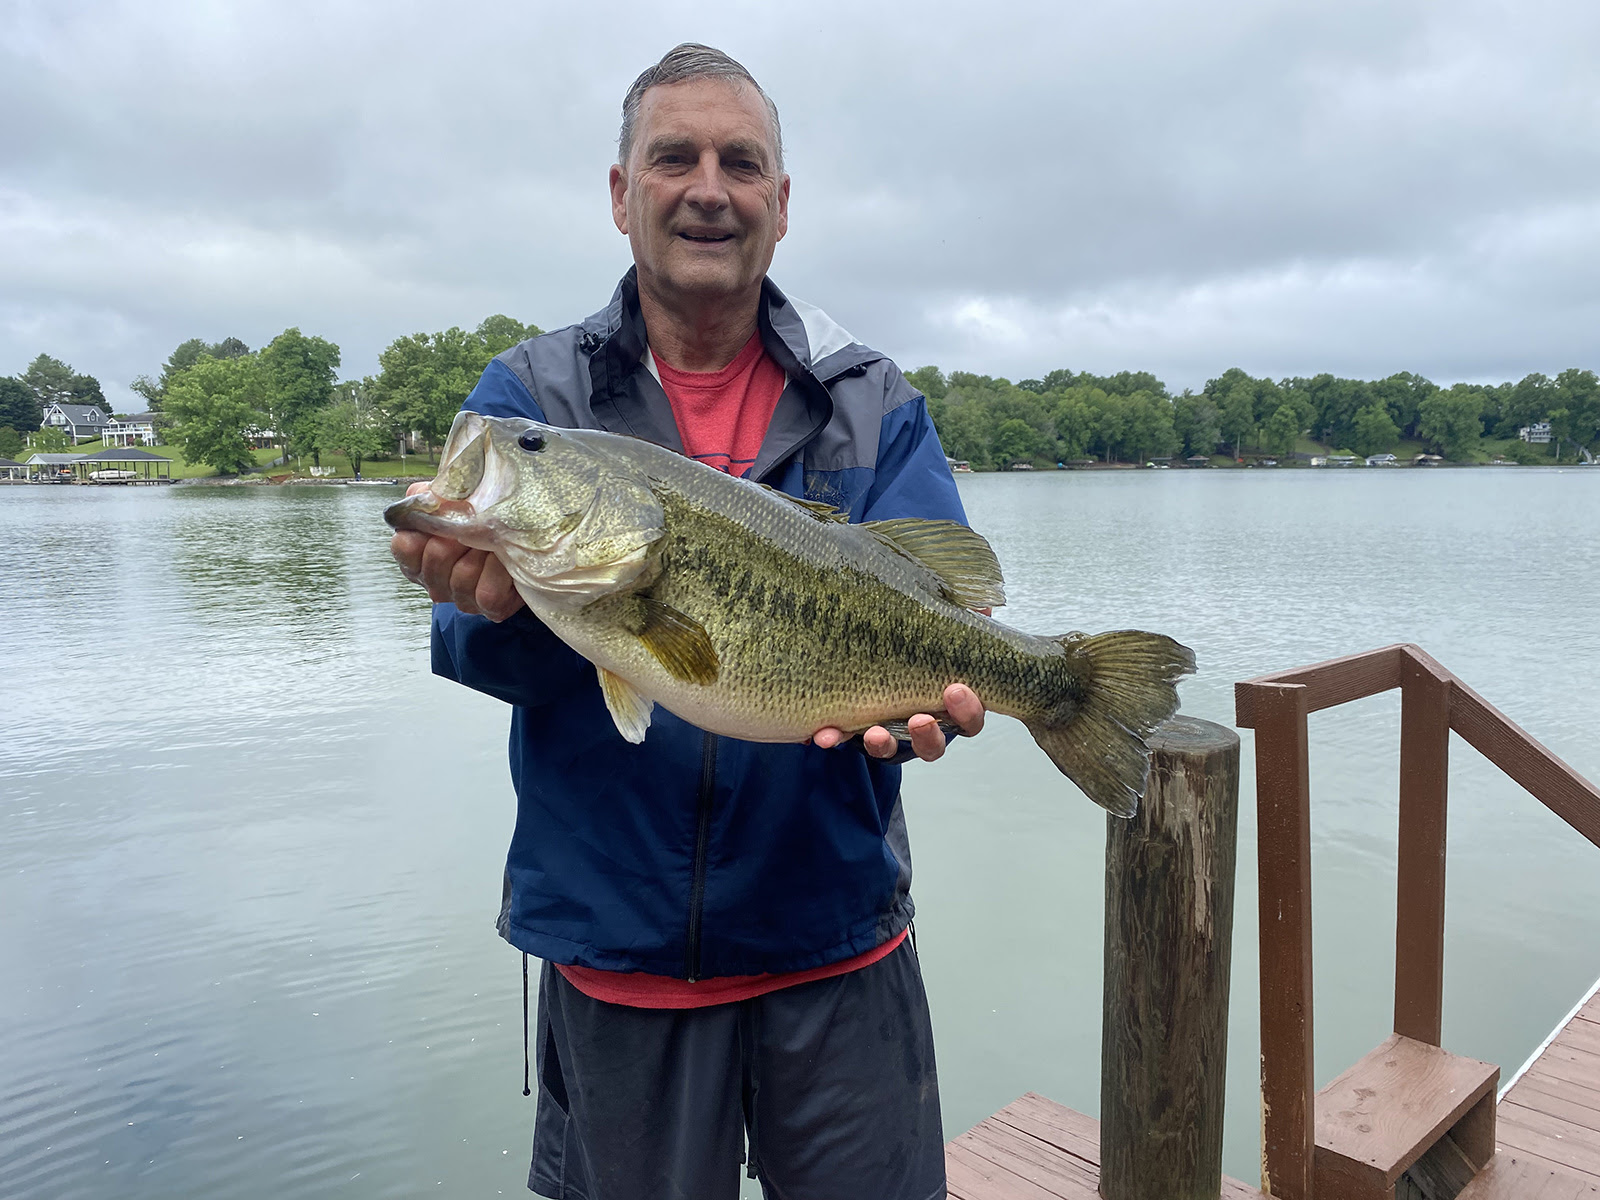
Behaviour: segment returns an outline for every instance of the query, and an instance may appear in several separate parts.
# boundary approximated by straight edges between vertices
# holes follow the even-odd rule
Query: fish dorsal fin
[[[643,742],[650,724],[653,702],[644,697],[625,680],[602,667],[596,666],[604,700],[620,734],[628,742],[638,744]]]
[[[862,527],[898,552],[925,568],[936,576],[940,592],[950,601],[970,609],[1002,606],[1005,602],[1002,574],[997,558],[987,540],[967,526],[956,521],[901,518],[864,523]]]
[[[806,511],[817,520],[826,522],[847,523],[849,518],[847,513],[830,504],[824,502],[795,497],[769,485],[757,483],[757,486],[777,497]]]

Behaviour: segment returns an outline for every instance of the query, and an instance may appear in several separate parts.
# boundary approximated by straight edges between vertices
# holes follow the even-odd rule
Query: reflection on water
[[[520,1092],[520,962],[492,932],[513,808],[504,762],[505,709],[427,674],[426,601],[388,563],[383,488],[0,489],[0,1018],[0,1196],[37,1197],[521,1195],[532,1113]],[[1039,633],[1133,625],[1168,630],[1196,647],[1202,671],[1183,686],[1187,711],[1228,722],[1233,680],[1401,639],[1418,641],[1590,777],[1599,777],[1600,625],[1594,619],[1600,472],[1174,473],[967,476],[962,494],[1007,568],[1010,622]],[[907,770],[907,809],[916,848],[919,941],[934,1008],[947,1132],[954,1134],[1029,1088],[1091,1112],[1097,1110],[1103,816],[1064,785],[1018,724],[1001,719],[939,764]],[[1600,970],[1600,855],[1457,742],[1453,766],[1446,1040],[1512,1070]],[[1326,1079],[1384,1036],[1390,1002],[1398,703],[1386,696],[1313,717],[1318,1076]],[[1246,734],[1226,1169],[1250,1179],[1256,1163],[1254,826]]]

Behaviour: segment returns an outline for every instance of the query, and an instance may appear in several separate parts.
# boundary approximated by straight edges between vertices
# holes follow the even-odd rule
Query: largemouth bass
[[[656,703],[711,733],[760,742],[803,742],[825,726],[855,733],[880,723],[903,736],[905,719],[920,712],[941,715],[943,690],[954,681],[969,684],[990,710],[1019,718],[1059,769],[1097,803],[1119,816],[1132,816],[1145,787],[1149,756],[1142,737],[1177,709],[1176,680],[1194,669],[1193,652],[1164,635],[1134,631],[1042,637],[1018,631],[973,610],[1004,604],[1000,565],[983,537],[958,522],[908,519],[849,525],[842,513],[717,471],[660,446],[619,435],[465,412],[456,417],[432,484],[385,510],[391,527],[447,536],[499,555],[532,613],[597,669],[604,699],[622,737],[641,743]]]

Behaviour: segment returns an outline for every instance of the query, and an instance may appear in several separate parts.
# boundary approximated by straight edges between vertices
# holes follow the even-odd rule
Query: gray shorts
[[[806,983],[741,1002],[689,1010],[648,1010],[612,1005],[583,995],[546,962],[541,975],[536,1029],[538,1096],[530,1190],[555,1200],[736,1200],[742,1162],[770,1200],[938,1200],[946,1195],[943,1145],[931,1025],[917,958],[909,940],[883,959],[856,972]]]

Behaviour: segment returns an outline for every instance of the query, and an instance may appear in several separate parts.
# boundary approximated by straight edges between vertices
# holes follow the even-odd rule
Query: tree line
[[[1450,460],[1472,461],[1484,438],[1515,439],[1523,426],[1548,421],[1553,435],[1551,447],[1516,444],[1505,453],[1531,463],[1576,447],[1600,448],[1600,380],[1593,371],[1571,368],[1551,378],[1539,373],[1498,385],[1458,383],[1446,388],[1406,371],[1375,381],[1338,378],[1330,374],[1272,380],[1232,367],[1197,391],[1186,389],[1176,395],[1148,371],[1105,376],[1062,369],[1019,382],[928,366],[909,372],[906,378],[923,393],[947,455],[979,469],[1005,468],[1019,462],[1143,462],[1157,457],[1255,451],[1287,457],[1305,437],[1333,449],[1367,456],[1392,450],[1404,439],[1416,440]]]
[[[212,344],[196,337],[182,343],[170,355],[157,376],[141,375],[130,384],[155,415],[161,442],[177,447],[188,461],[208,464],[225,474],[255,466],[251,443],[270,430],[288,456],[310,457],[318,466],[324,453],[344,453],[358,474],[362,463],[399,449],[402,439],[414,433],[431,451],[443,440],[458,409],[493,356],[541,330],[498,313],[469,331],[454,327],[438,333],[418,333],[399,338],[381,353],[378,375],[339,382],[340,348],[334,343],[289,327],[257,351],[235,336]],[[22,376],[0,379],[0,456],[14,457],[27,433],[34,449],[71,449],[67,435],[40,427],[43,407],[64,398],[80,403],[89,390],[73,381],[88,380],[102,408],[111,413],[92,377],[74,375],[67,365],[42,355]]]
[[[1514,439],[1525,424],[1550,423],[1551,446],[1512,444],[1504,453],[1530,463],[1578,446],[1600,450],[1600,382],[1593,371],[1574,368],[1497,385],[1458,383],[1445,388],[1408,371],[1370,382],[1324,374],[1275,380],[1232,367],[1197,390],[1174,393],[1149,371],[1100,375],[1063,369],[1020,381],[925,366],[906,376],[924,395],[946,453],[979,469],[1003,469],[1020,462],[1143,462],[1158,457],[1254,452],[1289,456],[1304,439],[1364,456],[1392,450],[1405,438],[1456,461],[1473,459],[1484,438]],[[498,313],[469,331],[458,327],[397,338],[380,354],[378,375],[338,382],[339,346],[291,327],[256,351],[234,336],[213,344],[194,338],[176,347],[155,377],[141,375],[130,385],[157,415],[162,437],[190,459],[230,473],[254,465],[251,436],[270,429],[289,453],[319,461],[322,453],[344,453],[354,466],[385,453],[413,431],[431,450],[441,442],[462,402],[494,355],[541,331]],[[20,376],[0,378],[0,456],[15,457],[25,434],[39,429],[42,408],[54,401],[93,403],[111,412],[98,381],[43,353]],[[51,439],[35,434],[34,449]]]

